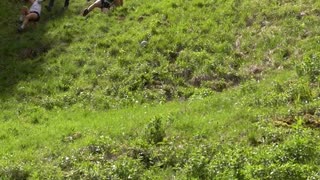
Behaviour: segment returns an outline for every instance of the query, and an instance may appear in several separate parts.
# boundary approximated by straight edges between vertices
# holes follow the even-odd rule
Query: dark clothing
[[[68,7],[69,5],[69,0],[65,0],[65,2],[64,7]]]
[[[110,8],[113,3],[113,0],[101,0],[101,4],[102,4],[101,8]]]
[[[48,7],[51,8],[53,7],[54,3],[55,0],[50,0],[49,3]],[[64,7],[68,7],[69,5],[69,0],[65,0],[65,2]]]

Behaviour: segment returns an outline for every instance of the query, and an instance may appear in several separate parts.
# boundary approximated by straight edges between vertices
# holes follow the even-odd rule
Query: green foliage
[[[20,180],[18,179],[24,180],[28,179],[30,176],[30,172],[29,172],[26,170],[22,168],[24,167],[14,166],[12,167],[8,167],[1,169],[0,170],[0,177],[2,178],[9,179]]]
[[[299,163],[306,164],[309,162],[313,162],[315,164],[319,164],[319,160],[316,158],[320,155],[318,151],[317,150],[317,144],[313,139],[305,138],[301,138],[297,137],[288,141],[284,144],[284,157],[287,159],[281,159],[281,161],[291,161],[295,163]]]
[[[147,126],[145,130],[145,137],[147,141],[147,142],[155,144],[159,143],[163,141],[165,137],[166,136],[164,127],[162,123],[162,121],[160,117],[155,117],[155,118],[151,120],[149,124]]]
[[[0,179],[320,179],[320,149],[319,122],[320,106],[319,75],[320,63],[318,27],[320,3],[316,1],[287,1],[265,0],[257,1],[241,0],[143,1],[133,0],[125,1],[125,5],[105,14],[94,11],[85,18],[78,13],[88,5],[82,0],[72,1],[68,10],[60,11],[63,2],[57,1],[52,13],[43,11],[41,21],[35,26],[29,26],[23,34],[16,34],[18,12],[13,10],[23,5],[21,1],[0,1],[0,60]]]
[[[249,170],[244,172],[249,176],[246,176],[247,179],[275,179],[279,180],[284,179],[293,179],[297,180],[302,179],[316,179],[319,177],[315,172],[314,174],[315,167],[311,167],[305,166],[304,165],[300,166],[290,163],[288,163],[281,166],[276,165],[272,164],[268,166],[254,166],[247,169]]]
[[[315,82],[319,83],[320,71],[320,56],[319,52],[314,52],[316,53],[309,53],[305,55],[302,62],[298,65],[297,70],[298,75],[302,76],[305,75],[309,78],[311,82]]]
[[[113,171],[114,171],[116,175],[115,178],[124,179],[139,179],[143,170],[143,166],[140,164],[138,160],[136,160],[128,158],[122,158],[124,159],[120,159],[115,163]]]
[[[302,79],[300,80],[293,80],[283,83],[275,82],[274,81],[272,86],[268,87],[269,88],[267,91],[263,91],[259,96],[254,95],[249,101],[248,103],[251,105],[265,106],[270,107],[280,106],[288,104],[292,104],[307,103],[312,102],[315,98],[316,100],[317,95],[309,82]],[[242,91],[252,91],[252,87],[249,86],[251,85],[245,85],[247,86],[243,87]]]

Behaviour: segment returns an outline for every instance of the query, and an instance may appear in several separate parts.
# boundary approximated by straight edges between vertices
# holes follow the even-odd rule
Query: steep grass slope
[[[44,12],[44,17],[38,28],[21,35],[17,35],[12,24],[16,16],[12,15],[2,23],[11,25],[4,29],[4,36],[2,52],[5,62],[1,82],[1,91],[19,101],[26,101],[31,104],[48,109],[55,107],[66,107],[76,104],[91,106],[95,109],[106,109],[120,106],[153,101],[165,101],[177,98],[185,99],[194,94],[197,88],[221,91],[251,78],[257,74],[266,73],[270,70],[280,68],[292,68],[301,60],[316,53],[318,44],[316,23],[318,18],[317,2],[251,2],[229,1],[224,2],[214,1],[168,1],[148,2],[128,1],[125,6],[107,15],[96,12],[91,14],[88,19],[79,16],[81,9],[86,6],[84,2],[77,1],[73,3],[68,11],[62,14],[57,10],[50,14]],[[141,45],[141,41],[146,41],[147,45]]]
[[[74,0],[67,11],[61,11],[62,3],[57,1],[54,11],[49,13],[44,10],[41,21],[23,34],[17,34],[15,21],[21,1],[0,2],[1,37],[0,48],[0,124],[0,178],[7,179],[67,178],[72,179],[174,179],[316,179],[320,178],[319,144],[320,108],[320,37],[318,25],[320,18],[320,3],[314,0],[294,1],[284,1],[193,0],[125,1],[125,5],[107,14],[102,14],[97,10],[85,18],[80,15],[82,9],[88,5],[84,0]]]

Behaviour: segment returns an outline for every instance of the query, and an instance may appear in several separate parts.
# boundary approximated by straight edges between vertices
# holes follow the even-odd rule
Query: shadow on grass
[[[15,0],[13,1],[1,1],[0,4],[0,39],[1,37],[0,46],[0,98],[6,98],[11,96],[15,86],[21,81],[28,81],[28,79],[32,79],[40,76],[44,70],[41,69],[42,65],[46,60],[44,56],[49,50],[59,42],[54,39],[46,37],[47,32],[47,28],[46,26],[49,21],[55,21],[71,13],[69,9],[63,10],[63,2],[56,1],[53,10],[49,13],[44,6],[48,4],[48,0],[42,3],[42,7],[41,20],[37,23],[30,23],[24,33],[18,33],[17,29],[21,23],[17,22],[19,15],[19,10],[23,5],[20,0]],[[72,7],[72,1],[70,5]]]

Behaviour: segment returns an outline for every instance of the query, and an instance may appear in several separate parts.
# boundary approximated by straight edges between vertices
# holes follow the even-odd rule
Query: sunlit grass
[[[185,1],[139,1],[135,0],[125,1],[125,5],[107,14],[103,14],[97,9],[84,19],[80,13],[89,3],[78,0],[70,2],[69,10],[61,11],[63,1],[57,1],[52,13],[43,9],[42,18],[36,27],[32,27],[22,34],[16,34],[16,12],[5,9],[16,9],[21,3],[1,2],[0,21],[1,25],[0,62],[0,179],[59,179],[63,178],[78,179],[142,179],[262,179],[309,179],[319,179],[319,131],[319,72],[320,64],[318,26],[320,3],[316,1],[205,1],[201,0]]]

